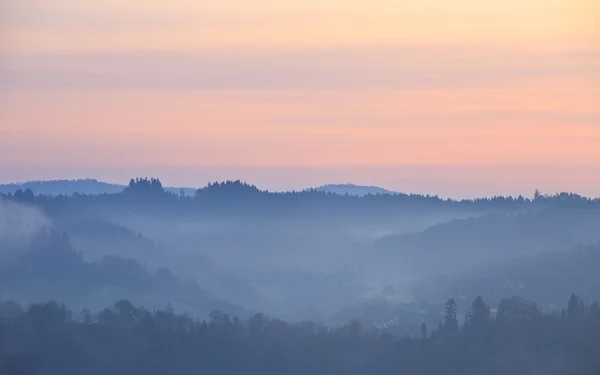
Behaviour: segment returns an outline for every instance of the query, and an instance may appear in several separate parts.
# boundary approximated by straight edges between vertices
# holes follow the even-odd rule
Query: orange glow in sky
[[[55,171],[56,178],[95,177],[95,170],[106,179],[121,182],[125,177],[119,170],[159,174],[169,168],[197,168],[197,176],[169,174],[167,184],[201,185],[215,178],[246,178],[264,188],[302,188],[314,184],[346,182],[377,184],[393,189],[457,194],[462,185],[475,195],[527,193],[538,186],[551,192],[566,189],[600,197],[600,17],[600,6],[593,0],[418,1],[366,0],[295,0],[275,2],[264,0],[151,1],[131,0],[7,0],[0,8],[0,183],[27,179],[48,178]],[[403,172],[405,180],[388,176],[396,168]],[[285,168],[310,172],[281,174]]]

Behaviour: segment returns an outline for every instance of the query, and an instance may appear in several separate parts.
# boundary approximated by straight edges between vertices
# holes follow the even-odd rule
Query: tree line
[[[131,204],[151,206],[157,204],[180,212],[186,209],[196,212],[200,211],[207,212],[248,211],[254,213],[261,210],[270,212],[283,211],[307,211],[324,210],[333,212],[348,211],[359,213],[398,213],[398,209],[407,210],[438,210],[442,209],[515,211],[522,209],[554,207],[579,209],[589,207],[595,208],[600,207],[600,199],[594,199],[571,193],[561,193],[553,195],[545,195],[536,190],[533,198],[505,196],[457,200],[440,198],[436,195],[408,194],[403,193],[389,194],[377,194],[361,196],[343,195],[311,189],[299,191],[271,192],[260,189],[241,180],[209,183],[206,187],[198,189],[192,197],[182,190],[179,194],[165,190],[159,178],[133,178],[121,193],[90,195],[80,194],[53,196],[36,195],[30,188],[18,190],[13,194],[5,194],[4,198],[51,208],[73,203],[98,204]]]
[[[133,306],[128,300],[122,300],[97,314],[85,310],[78,314],[55,302],[31,305],[25,309],[13,302],[0,302],[0,373],[7,375],[28,374],[46,374],[51,375],[80,374],[299,374],[423,374],[504,374],[519,375],[548,374],[598,374],[600,370],[600,310],[597,303],[586,305],[580,297],[572,295],[561,315],[545,315],[537,309],[534,303],[515,297],[504,299],[493,313],[480,296],[476,298],[464,319],[459,318],[454,299],[447,300],[443,319],[433,332],[423,323],[420,337],[396,337],[386,332],[365,326],[355,321],[341,327],[333,328],[311,322],[291,324],[258,313],[244,321],[215,310],[208,321],[201,321],[175,312],[169,304],[164,310],[151,311]]]

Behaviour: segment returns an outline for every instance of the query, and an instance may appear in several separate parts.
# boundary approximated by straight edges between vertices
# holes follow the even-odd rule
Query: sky
[[[536,188],[546,192],[570,191],[600,197],[600,21],[600,3],[596,0],[405,0],[200,0],[1,0],[0,5],[0,183],[40,179],[92,177],[113,182],[126,182],[131,176],[159,176],[167,185],[202,186],[209,181],[241,178],[269,190],[298,189],[329,183],[351,183],[383,186],[396,191],[417,192],[456,197],[487,196],[496,194],[531,195]]]

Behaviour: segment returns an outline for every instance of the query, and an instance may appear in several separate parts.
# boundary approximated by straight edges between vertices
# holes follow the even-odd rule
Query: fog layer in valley
[[[70,194],[75,188],[64,187],[65,195],[40,195],[28,189],[5,194],[0,204],[0,234],[3,271],[0,299],[26,303],[56,300],[75,308],[102,308],[119,299],[127,299],[137,306],[160,308],[169,305],[177,311],[205,319],[213,309],[246,317],[258,311],[289,321],[313,320],[336,326],[355,318],[376,326],[389,322],[402,332],[415,334],[423,320],[435,325],[446,298],[456,298],[460,310],[478,296],[494,301],[517,295],[534,299],[548,309],[558,309],[569,292],[600,298],[600,278],[590,265],[597,265],[600,239],[600,201],[569,194],[546,196],[537,193],[533,199],[503,197],[457,201],[417,195],[368,193],[351,185],[336,185],[336,194],[322,188],[300,192],[270,193],[240,182],[214,183],[191,194],[164,189],[158,180],[137,179],[118,193],[110,191],[100,194]],[[349,186],[362,194],[339,194],[342,187]]]

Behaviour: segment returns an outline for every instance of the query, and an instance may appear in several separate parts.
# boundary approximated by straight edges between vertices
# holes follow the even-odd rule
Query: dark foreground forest
[[[502,300],[492,316],[489,308],[481,298],[477,298],[461,324],[456,313],[456,302],[448,299],[440,325],[431,331],[423,324],[420,338],[399,338],[355,322],[333,329],[313,323],[290,324],[258,314],[243,321],[218,311],[212,312],[210,322],[201,322],[176,313],[169,305],[165,310],[150,312],[123,300],[95,315],[86,310],[78,315],[54,302],[32,305],[25,310],[13,302],[0,303],[0,373],[4,375],[39,374],[49,375],[124,374],[215,374],[278,374],[366,374],[439,374],[584,375],[600,374],[600,309],[597,303],[587,304],[574,294],[560,316],[543,315],[534,303],[515,297]]]

